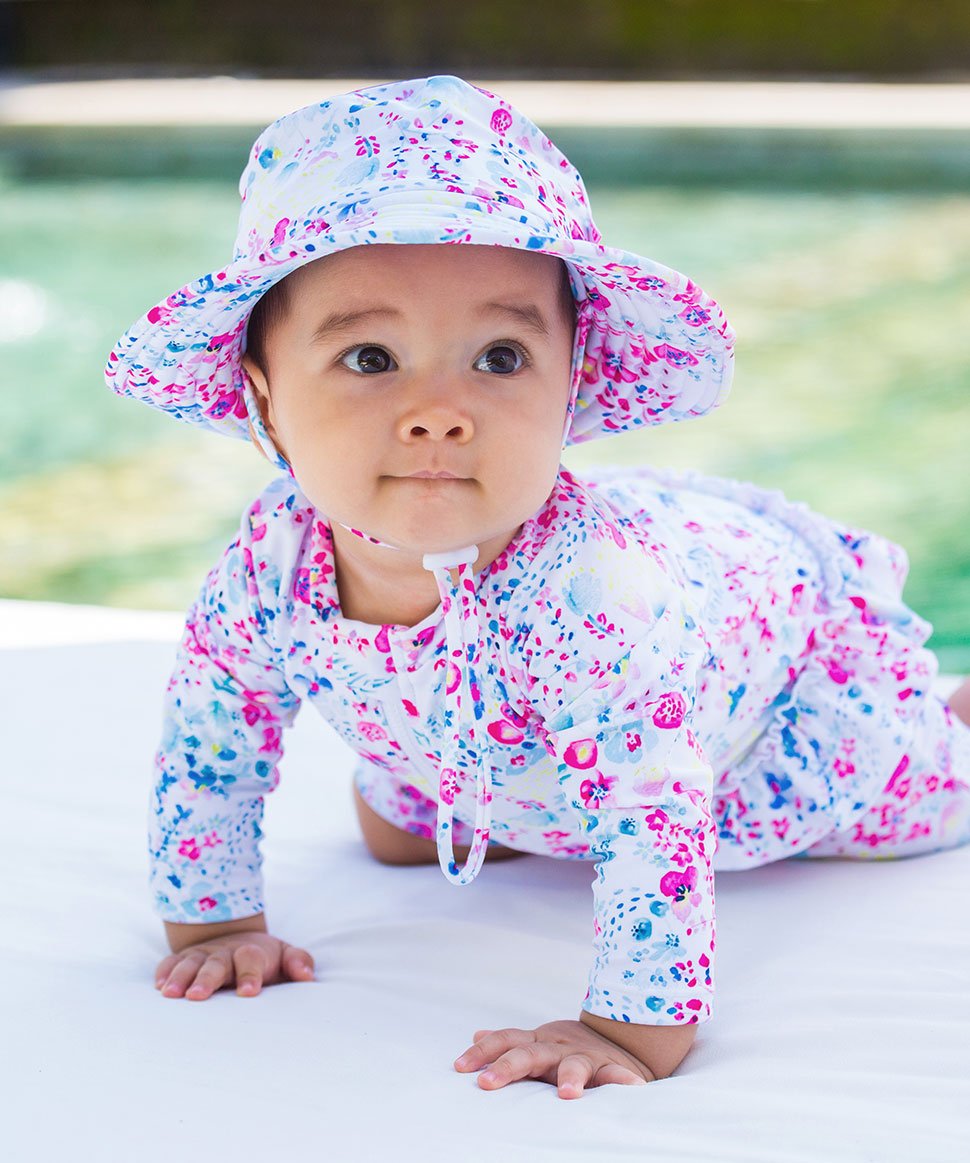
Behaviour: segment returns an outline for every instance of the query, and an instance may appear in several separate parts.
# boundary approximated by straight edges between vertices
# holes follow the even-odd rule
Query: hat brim
[[[249,439],[241,358],[246,323],[256,302],[275,283],[311,261],[359,245],[440,243],[507,247],[555,256],[570,265],[578,304],[580,325],[585,330],[584,357],[566,443],[576,443],[645,425],[703,415],[719,404],[729,390],[733,365],[733,333],[718,305],[682,274],[643,257],[590,241],[536,233],[525,214],[516,222],[504,205],[493,214],[479,209],[451,210],[442,229],[429,229],[427,202],[390,209],[358,226],[352,218],[329,232],[286,240],[255,255],[238,256],[226,267],[196,279],[144,314],[119,341],[109,357],[105,378],[114,392],[159,407],[181,420],[242,439]]]

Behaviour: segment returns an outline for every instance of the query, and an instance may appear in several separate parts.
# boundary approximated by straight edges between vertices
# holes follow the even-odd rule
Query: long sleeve
[[[710,1018],[714,951],[714,900],[712,862],[717,841],[711,812],[712,770],[690,728],[699,669],[709,655],[707,645],[678,585],[640,550],[585,543],[546,596],[542,630],[531,635],[529,668],[536,700],[544,704],[546,747],[557,763],[564,806],[576,813],[595,859],[593,960],[584,1009],[605,1018],[652,1025],[696,1023]]]
[[[239,534],[207,578],[188,615],[165,700],[162,740],[155,758],[156,779],[149,814],[149,853],[156,912],[166,921],[182,923],[218,922],[257,914],[263,910],[260,843],[264,796],[278,784],[283,729],[292,723],[301,701],[286,684],[281,657],[272,640],[275,594],[266,577],[258,579],[253,564],[252,542],[262,533],[259,500],[244,516]]]

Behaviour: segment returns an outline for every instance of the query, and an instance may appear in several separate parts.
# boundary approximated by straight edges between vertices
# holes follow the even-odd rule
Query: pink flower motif
[[[837,757],[833,763],[834,770],[839,778],[843,779],[855,772],[855,765],[850,761],[841,757]]]
[[[502,716],[517,727],[524,728],[527,724],[527,719],[512,708],[508,702],[503,702],[500,708]]]
[[[203,897],[198,900],[198,907],[201,912],[208,911],[217,907],[217,901],[211,897]]]
[[[190,860],[194,861],[200,858],[200,850],[194,837],[191,837],[182,841],[179,846],[178,851],[179,855],[186,857]]]
[[[379,742],[387,738],[387,734],[383,727],[374,722],[358,722],[358,730],[369,742]]]
[[[243,715],[248,726],[252,726],[261,719],[265,717],[267,713],[265,708],[253,703],[247,703],[243,708]]]
[[[448,805],[452,805],[459,789],[459,785],[456,773],[451,769],[446,768],[442,772],[439,787],[439,795],[441,800]]]
[[[637,374],[626,367],[622,353],[604,350],[601,363],[602,374],[616,383],[633,383],[637,378]]]
[[[357,156],[372,156],[380,153],[380,146],[376,137],[372,135],[365,136],[358,136],[355,141]]]
[[[684,290],[673,296],[674,302],[682,302],[690,304],[697,303],[703,294],[700,289],[692,280],[688,278]]]
[[[668,344],[662,344],[652,349],[653,353],[658,357],[665,360],[669,365],[674,367],[695,366],[700,362],[696,357],[687,352]]]
[[[296,570],[294,574],[293,589],[293,595],[296,600],[307,605],[311,604],[312,599],[311,594],[311,574],[308,568],[303,567]]]
[[[512,117],[508,110],[500,108],[493,113],[490,122],[490,127],[492,131],[500,135],[504,135],[508,130],[512,123]]]
[[[597,771],[595,780],[589,779],[584,780],[580,787],[580,794],[586,808],[593,808],[605,806],[612,800],[611,788],[617,781],[615,777],[607,776]]]
[[[662,832],[667,826],[669,822],[669,818],[663,810],[658,808],[648,813],[645,818],[648,829],[658,832]]]
[[[499,743],[507,745],[514,745],[522,742],[524,738],[524,732],[511,723],[502,719],[489,722],[486,728],[488,735]]]
[[[678,692],[666,692],[658,701],[652,720],[655,726],[662,729],[672,729],[679,728],[682,724],[687,707],[685,699]]]
[[[680,871],[672,871],[667,873],[661,878],[660,885],[661,892],[666,896],[677,902],[684,902],[695,889],[697,882],[697,869],[692,865]]]
[[[682,320],[690,326],[696,327],[709,322],[711,318],[711,313],[696,305],[692,305],[685,308],[679,315]]]
[[[667,286],[667,282],[658,276],[631,277],[631,284],[641,291],[663,291]]]
[[[605,311],[609,309],[611,305],[610,300],[597,289],[593,288],[588,291],[588,301],[593,309],[599,311]]]
[[[566,765],[577,770],[585,770],[594,766],[597,760],[598,750],[594,739],[583,739],[575,741],[568,745],[563,754],[563,760]]]
[[[277,753],[281,748],[282,733],[280,728],[276,727],[265,727],[263,733],[263,742],[259,749],[261,753]]]

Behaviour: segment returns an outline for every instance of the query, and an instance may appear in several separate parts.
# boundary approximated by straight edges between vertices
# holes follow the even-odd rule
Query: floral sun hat
[[[360,89],[284,115],[259,135],[240,180],[241,210],[233,257],[225,267],[194,280],[145,313],[122,337],[109,357],[105,378],[114,391],[168,411],[176,418],[246,439],[254,410],[240,363],[249,313],[269,287],[308,262],[349,247],[379,243],[450,243],[506,246],[555,256],[567,262],[577,306],[572,393],[563,442],[577,443],[644,425],[702,415],[720,403],[729,389],[733,364],[733,333],[720,308],[685,276],[642,257],[601,245],[580,174],[531,121],[498,97],[449,75]]]

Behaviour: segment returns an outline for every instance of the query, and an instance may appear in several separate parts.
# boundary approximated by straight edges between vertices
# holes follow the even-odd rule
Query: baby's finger
[[[609,1062],[599,1067],[589,1085],[596,1086],[609,1084],[628,1085],[643,1085],[649,1080],[631,1069],[618,1063]]]
[[[314,960],[312,956],[307,950],[284,943],[281,959],[281,968],[284,975],[295,981],[314,980]]]
[[[172,970],[181,958],[181,954],[172,953],[166,956],[157,966],[155,972],[155,986],[158,990],[165,984]]]
[[[183,952],[177,955],[178,959],[161,988],[162,994],[167,997],[182,997],[191,982],[206,959],[206,955],[200,952]]]
[[[565,1099],[580,1098],[585,1088],[591,1081],[596,1071],[593,1063],[589,1057],[583,1054],[571,1054],[563,1058],[559,1065],[557,1077],[557,1086],[559,1097]]]
[[[224,985],[229,978],[232,969],[231,960],[227,951],[219,951],[208,956],[199,970],[193,982],[186,991],[185,995],[188,1000],[205,1000]]]
[[[474,1071],[491,1062],[505,1051],[513,1047],[535,1042],[535,1032],[514,1028],[508,1028],[496,1031],[478,1031],[473,1045],[464,1051],[455,1061],[455,1068],[460,1071]]]
[[[232,963],[235,971],[236,991],[238,996],[256,996],[261,990],[267,968],[266,958],[261,947],[254,943],[239,945],[232,953]]]
[[[563,1047],[554,1043],[533,1041],[509,1050],[493,1061],[489,1067],[478,1076],[478,1085],[485,1089],[497,1089],[511,1082],[526,1078],[554,1078],[555,1069],[563,1057]]]

